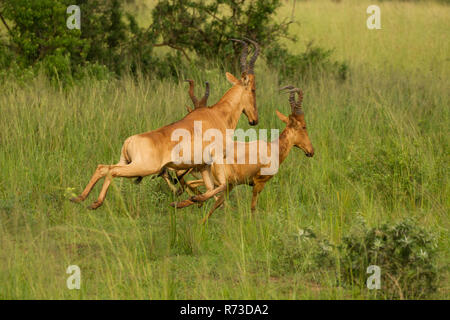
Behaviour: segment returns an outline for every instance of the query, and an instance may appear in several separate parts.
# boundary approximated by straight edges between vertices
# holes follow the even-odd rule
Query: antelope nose
[[[253,126],[258,124],[258,120],[253,120],[248,123]]]
[[[312,149],[311,151],[306,153],[306,156],[309,157],[313,157],[314,155],[314,150]]]

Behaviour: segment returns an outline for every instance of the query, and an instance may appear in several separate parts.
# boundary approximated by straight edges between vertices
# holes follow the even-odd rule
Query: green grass
[[[292,28],[301,35],[300,47],[313,38],[322,46],[336,48],[335,58],[348,60],[351,77],[343,83],[324,77],[308,83],[295,83],[305,91],[304,106],[309,134],[316,151],[314,158],[306,158],[300,150],[293,150],[275,178],[267,184],[260,197],[256,214],[250,214],[251,189],[242,185],[234,190],[225,208],[217,210],[205,227],[198,223],[213,203],[176,211],[167,205],[175,199],[161,179],[145,179],[139,186],[126,179],[116,179],[103,206],[95,212],[84,209],[99,193],[98,185],[83,206],[67,201],[72,192],[79,193],[86,184],[97,165],[117,162],[122,142],[130,135],[154,129],[181,118],[189,101],[185,84],[125,78],[114,81],[89,81],[67,90],[58,89],[39,78],[23,83],[12,80],[0,84],[0,285],[0,298],[5,299],[232,299],[348,299],[383,298],[382,290],[376,294],[366,289],[339,284],[339,267],[308,267],[307,263],[297,270],[286,269],[279,259],[278,241],[298,233],[300,229],[310,228],[334,244],[339,244],[362,215],[371,227],[413,216],[421,225],[438,234],[438,265],[444,270],[439,276],[438,290],[432,298],[449,298],[448,245],[450,190],[448,185],[449,143],[449,76],[448,7],[434,3],[411,3],[381,2],[383,30],[371,31],[365,27],[365,2],[345,2],[312,1],[296,3],[296,16],[302,24]],[[286,97],[277,92],[277,74],[264,67],[261,59],[256,70],[260,128],[284,128],[275,115],[275,108],[287,114],[289,108]],[[209,101],[214,103],[229,86],[224,75],[216,69],[193,75],[193,79],[210,81],[212,90]],[[74,264],[81,268],[82,290],[67,290],[65,268]],[[341,258],[336,251],[331,256],[338,266]],[[243,115],[237,127],[248,128]],[[290,15],[290,3],[279,14]]]

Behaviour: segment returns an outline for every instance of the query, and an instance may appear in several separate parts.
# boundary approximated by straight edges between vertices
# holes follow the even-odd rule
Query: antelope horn
[[[279,89],[279,91],[286,90],[284,89],[289,89],[288,93],[289,92],[290,93],[289,97],[289,101],[291,108],[291,113],[294,112],[294,109],[296,105],[295,98],[295,92],[292,91],[292,89],[296,89],[291,85],[287,85],[289,86],[285,86]]]
[[[247,60],[248,52],[248,45],[245,41],[238,39],[230,39],[233,41],[239,42],[241,43],[243,47],[240,59],[241,73],[246,72],[248,68],[247,67],[246,58]]]
[[[296,103],[296,107],[300,109],[302,109],[303,93],[304,92],[300,89],[296,89],[299,91],[295,91],[298,93],[298,101]]]
[[[191,79],[187,79],[186,82],[189,82],[190,86],[189,87],[189,95],[194,105],[194,108],[197,108],[199,104],[198,100],[195,95],[194,92],[194,81]]]
[[[292,85],[289,85],[284,87],[280,88],[280,91],[285,89],[289,89],[290,96],[289,97],[289,102],[291,106],[291,112],[296,114],[299,115],[303,114],[302,106],[303,94],[302,90],[298,88],[293,87]],[[297,93],[299,97],[297,102],[296,100],[295,102],[295,93]]]
[[[202,98],[199,103],[199,107],[206,107],[207,105],[207,100],[209,96],[210,86],[208,81],[206,81],[205,84],[205,93],[203,97]]]
[[[254,55],[251,58],[248,65],[248,73],[250,74],[254,74],[254,65],[258,56],[260,51],[260,47],[258,43],[257,42],[250,39],[244,37],[244,39],[250,42],[254,45],[255,49]]]

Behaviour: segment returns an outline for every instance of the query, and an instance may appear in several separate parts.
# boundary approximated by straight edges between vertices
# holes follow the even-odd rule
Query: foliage
[[[67,83],[79,78],[86,73],[82,69],[96,64],[103,65],[119,76],[127,72],[134,74],[141,72],[158,78],[177,77],[180,71],[187,70],[194,65],[207,65],[208,62],[219,63],[223,67],[237,68],[241,45],[229,39],[247,37],[255,40],[268,50],[266,54],[269,65],[281,71],[281,77],[295,78],[295,75],[319,71],[334,72],[344,79],[346,74],[346,65],[330,61],[331,51],[318,48],[310,48],[302,55],[293,55],[279,44],[281,37],[296,39],[288,36],[289,21],[277,22],[273,18],[276,11],[281,5],[280,0],[225,0],[210,2],[199,0],[159,0],[152,12],[153,22],[145,29],[139,26],[135,18],[123,8],[123,0],[104,1],[100,0],[81,0],[77,2],[81,10],[81,30],[71,30],[66,27],[66,9],[71,3],[67,0],[45,0],[41,1],[23,0],[5,0],[0,12],[11,24],[10,43],[21,67],[31,67],[35,70],[43,70],[50,78]],[[166,46],[175,50],[163,56],[154,54],[154,47]],[[6,50],[0,50],[0,67],[4,66]]]
[[[25,67],[31,66],[36,70],[42,70],[52,79],[56,79],[65,83],[81,78],[86,74],[97,74],[99,70],[98,66],[102,65],[119,75],[128,69],[135,72],[138,68],[138,64],[143,63],[145,67],[154,62],[151,53],[152,48],[149,35],[137,26],[135,19],[130,15],[124,15],[121,1],[82,0],[78,1],[81,11],[81,30],[67,28],[66,23],[67,16],[66,9],[71,3],[66,0],[46,0],[42,1],[22,0],[17,1],[6,0],[2,10],[6,19],[12,22],[10,42],[17,57],[20,66]],[[102,77],[108,74],[102,71]]]
[[[346,281],[357,284],[363,287],[368,276],[366,270],[369,265],[378,265],[381,269],[381,291],[388,298],[423,298],[436,290],[437,269],[436,264],[436,238],[433,234],[421,227],[412,219],[406,219],[393,225],[385,224],[378,228],[368,228],[362,224],[348,236],[344,237],[340,249],[342,254],[343,276]]]
[[[83,13],[81,23],[81,37],[89,41],[90,46],[86,57],[88,61],[96,62],[104,65],[120,76],[125,71],[129,71],[136,72],[141,64],[144,70],[149,67],[155,62],[152,53],[153,38],[150,32],[146,31],[139,27],[135,19],[132,15],[124,13],[121,0],[104,1],[98,0],[84,0],[80,2],[80,8]]]
[[[187,51],[195,52],[198,57],[217,60],[225,65],[236,64],[241,50],[241,44],[230,42],[230,39],[246,37],[256,40],[263,46],[275,42],[282,36],[286,36],[288,22],[278,23],[271,19],[281,4],[279,0],[252,0],[248,1],[236,0],[224,0],[209,2],[194,0],[163,0],[158,2],[152,13],[153,19],[152,27],[155,35],[161,40],[161,44],[179,50],[185,55],[187,59],[191,59]]]
[[[273,249],[275,253],[272,262],[274,274],[281,274],[325,270],[335,265],[332,258],[332,254],[334,247],[326,238],[317,236],[310,228],[299,228],[297,232],[292,234],[287,234],[283,237],[274,239]]]
[[[2,10],[6,19],[13,21],[14,23],[10,29],[11,33],[11,41],[18,56],[19,62],[25,66],[31,65],[48,56],[55,55],[60,56],[71,55],[72,59],[81,60],[85,55],[85,51],[88,43],[80,38],[80,31],[75,29],[71,30],[66,27],[66,10],[71,1],[63,0],[58,1],[48,0],[35,1],[31,0],[6,0],[3,5]]]

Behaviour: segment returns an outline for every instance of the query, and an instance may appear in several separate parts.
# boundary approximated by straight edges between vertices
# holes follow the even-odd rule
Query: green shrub
[[[339,247],[341,255],[341,270],[343,278],[346,282],[358,285],[362,288],[366,287],[366,280],[369,276],[367,272],[367,266],[374,265],[381,267],[381,288],[380,293],[387,298],[424,298],[436,290],[437,269],[435,257],[437,244],[435,236],[421,227],[412,219],[406,219],[393,225],[384,224],[378,228],[367,228],[363,223],[348,236],[343,238],[343,242]]]
[[[158,78],[176,78],[194,66],[209,63],[232,69],[237,69],[242,44],[230,41],[233,38],[241,38],[246,37],[257,40],[264,49],[269,65],[281,71],[281,76],[305,75],[312,71],[331,72],[344,79],[347,72],[347,66],[330,60],[331,51],[315,47],[309,47],[307,51],[300,55],[293,55],[279,45],[278,39],[286,36],[289,22],[285,21],[278,23],[273,18],[276,11],[281,5],[280,0],[226,0],[207,2],[200,0],[159,0],[152,12],[153,21],[149,27],[144,29],[138,25],[134,17],[123,9],[123,0],[81,0],[77,1],[81,11],[81,29],[68,29],[66,25],[67,7],[72,4],[70,0],[4,0],[4,4],[0,7],[0,14],[5,17],[10,25],[9,44],[10,49],[0,48],[0,68],[10,68],[8,60],[12,54],[16,57],[18,67],[44,70],[45,74],[59,83],[67,84],[87,73],[80,69],[94,65],[103,65],[119,76],[126,73],[136,74],[143,73]],[[164,56],[154,55],[154,47],[166,46],[174,50]]]
[[[159,41],[158,45],[164,45],[180,51],[190,60],[189,52],[193,52],[200,58],[219,61],[227,66],[237,65],[242,45],[230,41],[231,38],[239,38],[246,37],[257,40],[262,46],[274,42],[282,35],[286,34],[288,23],[278,23],[272,18],[276,11],[281,5],[280,0],[226,0],[207,2],[199,0],[160,0],[152,12],[153,20],[152,28]]]
[[[299,229],[295,234],[287,234],[281,238],[274,239],[273,246],[273,250],[272,269],[275,274],[283,274],[304,272],[311,271],[324,271],[334,266],[334,262],[332,255],[334,247],[327,239],[318,236],[309,228]]]
[[[70,55],[72,60],[76,58],[79,60],[83,58],[83,53],[89,43],[81,39],[81,32],[75,29],[71,30],[67,28],[66,23],[67,16],[66,11],[67,7],[71,4],[69,0],[42,0],[38,1],[30,0],[5,0],[1,10],[5,18],[12,22],[10,40],[13,46],[19,62],[24,66],[29,66],[49,56],[57,55],[59,60],[63,56]]]

